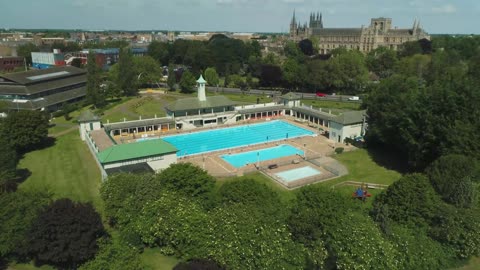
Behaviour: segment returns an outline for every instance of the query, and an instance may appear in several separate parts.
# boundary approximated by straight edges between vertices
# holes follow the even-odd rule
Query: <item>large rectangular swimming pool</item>
[[[246,152],[237,154],[227,155],[222,155],[221,158],[235,167],[238,168],[242,167],[248,164],[253,164],[258,161],[262,161],[274,159],[288,156],[297,155],[303,156],[304,152],[296,148],[289,145],[280,145],[275,147]]]
[[[178,149],[177,156],[181,157],[191,155],[245,146],[291,138],[306,136],[313,136],[314,132],[296,126],[280,120],[276,120],[262,123],[210,130],[170,136],[162,137],[163,140],[169,142]]]

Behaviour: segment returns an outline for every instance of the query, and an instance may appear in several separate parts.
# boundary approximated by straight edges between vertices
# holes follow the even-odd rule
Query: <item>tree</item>
[[[382,79],[390,76],[394,73],[394,69],[398,61],[397,54],[394,50],[389,49],[385,47],[379,47],[376,49],[371,51],[367,54],[366,61],[367,66],[370,71],[375,73]]]
[[[87,59],[87,88],[86,93],[87,91],[86,98],[88,103],[93,104],[94,107],[101,107],[105,105],[105,96],[100,86],[101,81],[100,76],[100,70],[96,63],[96,54],[90,49]]]
[[[137,78],[138,74],[135,74],[135,72],[132,53],[128,47],[125,47],[120,50],[118,65],[118,76],[116,80],[116,83],[123,92],[125,96],[133,96],[137,95],[138,91],[137,86]]]
[[[298,89],[298,88],[303,86],[305,83],[307,79],[307,69],[305,65],[299,62],[293,58],[289,58],[284,62],[283,69],[283,76],[285,81],[288,86],[293,88],[294,89]]]
[[[193,89],[196,83],[196,82],[195,78],[191,72],[187,70],[183,73],[179,84],[181,89],[181,92],[188,93],[194,92],[193,91]]]
[[[34,149],[46,141],[48,134],[48,117],[44,112],[36,111],[11,111],[3,121],[2,127],[0,129],[1,137],[19,153],[23,153]]]
[[[478,209],[466,209],[458,208],[448,205],[443,205],[438,208],[438,212],[432,221],[432,225],[430,229],[429,234],[431,237],[445,246],[452,249],[456,257],[461,260],[469,259],[472,256],[477,256],[480,252],[480,215]]]
[[[157,83],[162,76],[162,70],[160,66],[157,61],[155,61],[152,57],[148,56],[142,57],[133,57],[134,70],[134,74],[138,74],[137,80],[139,85],[149,85],[153,83]]]
[[[271,87],[280,86],[283,78],[282,71],[280,67],[279,66],[271,65],[262,65],[261,68],[260,81],[260,85],[266,87]]]
[[[170,43],[154,41],[149,44],[148,49],[148,55],[155,59],[156,60],[164,66],[168,65],[170,61],[171,48],[169,44]]]
[[[380,211],[381,207],[388,205],[388,218],[399,224],[415,227],[423,226],[426,227],[435,214],[436,208],[440,203],[439,199],[433,188],[427,178],[421,174],[411,174],[403,177],[388,187],[386,191],[377,196],[373,204],[374,208],[373,213],[374,218]]]
[[[71,63],[71,67],[72,66],[80,68],[82,67],[82,62],[81,58],[74,58]]]
[[[101,239],[99,242],[99,251],[93,260],[89,261],[81,266],[78,270],[115,270],[119,269],[140,270],[144,269],[137,250],[131,248],[128,244],[118,240],[113,240]]]
[[[43,192],[36,192],[19,190],[15,192],[0,194],[0,250],[0,257],[15,257],[13,256],[23,257],[30,243],[28,241],[28,234],[32,227],[38,215],[48,204],[51,196],[47,193]]]
[[[35,44],[31,43],[27,43],[23,45],[19,45],[17,48],[17,52],[18,56],[23,57],[24,57],[27,65],[31,65],[32,64],[32,60],[31,53],[34,52],[39,52],[40,50]]]
[[[29,252],[33,257],[36,262],[41,264],[46,263],[61,268],[75,268],[94,257],[98,249],[97,239],[105,234],[100,215],[95,210],[91,204],[79,203],[75,203],[68,199],[59,199],[51,204],[43,211],[42,211],[34,222],[29,234],[29,240],[30,244],[28,248]]]
[[[197,257],[203,258],[208,256],[217,262],[228,267],[228,269],[303,269],[306,263],[306,257],[307,251],[299,244],[292,241],[287,227],[283,222],[270,218],[266,220],[265,215],[246,206],[241,204],[236,204],[213,209],[209,214],[208,223],[204,225],[205,231],[202,238],[201,245],[197,246],[196,253]],[[325,249],[319,249],[318,256],[326,255]],[[320,256],[319,260],[324,259]]]
[[[18,162],[17,153],[13,147],[6,141],[0,137],[0,194],[6,191],[10,182],[12,178],[14,178],[16,174],[16,170]]]
[[[169,191],[165,191],[155,200],[145,204],[141,212],[136,215],[134,219],[135,225],[131,228],[141,236],[142,241],[149,246],[158,245],[165,255],[181,254],[186,258],[203,257],[204,253],[199,253],[204,245],[207,215],[200,205],[194,201],[177,193]]]
[[[219,77],[215,69],[216,68],[210,67],[205,70],[205,78],[208,84],[212,86],[218,86],[219,82]]]
[[[304,39],[299,42],[299,47],[303,54],[309,56],[314,55],[314,49],[312,41],[308,39]]]
[[[316,186],[308,186],[300,190],[293,204],[291,215],[287,221],[294,240],[304,245],[310,252],[310,261],[316,269],[397,269],[396,252],[392,245],[382,237],[381,232],[367,215],[355,210],[356,205],[345,197],[331,190]],[[318,249],[324,247],[328,251],[328,255],[318,256]],[[326,258],[325,267],[322,267]]]
[[[441,157],[435,161],[426,169],[426,173],[431,181],[432,185],[443,200],[458,207],[467,207],[467,208],[475,206],[478,195],[474,183],[480,183],[480,166],[477,160],[461,155],[447,155]]]
[[[142,174],[120,173],[109,177],[102,185],[99,191],[104,202],[105,214],[110,220],[110,224],[115,225],[123,225],[132,221],[131,217],[137,213],[139,213],[144,205],[149,201],[157,200],[160,195],[162,186],[159,180],[150,174]]]
[[[267,186],[265,184],[259,183],[252,179],[243,179],[239,180],[235,180],[226,182],[219,188],[218,193],[220,202],[224,205],[241,204],[245,205],[252,209],[255,209],[265,214],[265,218],[272,218],[276,220],[283,220],[286,216],[285,206],[280,199],[277,193]]]
[[[173,66],[174,65],[169,65],[168,71],[168,75],[167,84],[170,90],[175,90],[176,78],[175,72]]]
[[[214,178],[205,171],[198,167],[190,163],[171,164],[167,169],[164,170],[157,176],[162,186],[169,190],[177,192],[188,197],[203,198],[212,192],[215,182]]]

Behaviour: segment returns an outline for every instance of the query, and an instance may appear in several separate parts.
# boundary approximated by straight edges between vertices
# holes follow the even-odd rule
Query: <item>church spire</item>
[[[294,24],[295,26],[296,22],[295,14],[295,10],[294,8],[292,20],[291,24]]]
[[[320,13],[319,25],[321,29],[322,27],[323,29],[323,24],[322,13]]]

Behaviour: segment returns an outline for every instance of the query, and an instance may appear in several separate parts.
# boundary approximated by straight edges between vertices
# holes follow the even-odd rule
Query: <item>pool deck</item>
[[[327,157],[334,153],[335,146],[340,147],[344,147],[347,151],[352,148],[343,144],[335,143],[324,136],[319,134],[319,130],[302,123],[295,122],[289,119],[281,119],[291,124],[314,132],[318,136],[306,136],[266,143],[213,152],[180,158],[178,162],[190,162],[206,170],[212,175],[216,177],[223,178],[235,176],[242,176],[251,172],[260,171],[274,180],[286,188],[295,188],[301,185],[332,179],[339,176],[324,168],[322,164],[335,163],[338,161]],[[229,154],[234,154],[274,147],[282,144],[287,144],[297,148],[305,152],[305,156],[294,155],[280,158],[253,163],[240,168],[236,168],[221,158],[222,155]],[[297,168],[305,167],[309,166],[320,171],[320,175],[300,179],[289,183],[285,183],[275,176],[276,173]],[[277,168],[271,170],[267,167],[273,164],[279,165]]]
[[[286,139],[230,149],[211,152],[178,158],[178,162],[190,162],[204,169],[217,178],[223,178],[235,176],[242,176],[249,173],[259,171],[266,175],[282,186],[289,189],[295,188],[299,186],[332,179],[338,176],[325,168],[322,164],[332,163],[336,163],[342,172],[342,165],[335,160],[327,157],[333,154],[335,147],[343,147],[347,152],[354,147],[343,144],[334,142],[321,134],[319,129],[328,130],[325,126],[316,126],[296,121],[292,118],[287,116],[282,116],[271,120],[281,120],[287,122],[292,125],[314,132],[315,136],[306,136]],[[295,155],[253,163],[240,168],[236,168],[221,158],[222,155],[229,154],[234,154],[274,147],[283,144],[288,144],[304,152],[304,156]],[[302,167],[309,166],[322,172],[320,175],[309,177],[286,183],[277,177],[275,173]],[[212,127],[199,128],[194,130],[181,131],[177,130],[172,130],[160,134],[163,136],[168,135],[187,134],[201,131],[267,122],[269,121],[265,119],[253,120],[241,121],[232,125],[223,125]],[[113,137],[118,144],[135,142],[136,138],[140,138],[142,134],[137,134],[137,137]],[[160,137],[156,133],[143,135],[151,138]],[[268,166],[275,164],[279,167],[269,170]]]

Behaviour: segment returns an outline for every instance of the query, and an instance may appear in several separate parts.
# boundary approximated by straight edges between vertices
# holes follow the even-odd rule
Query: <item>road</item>
[[[303,97],[301,99],[316,99],[321,100],[338,101],[342,101],[356,103],[361,103],[361,100],[353,101],[347,100],[353,96],[345,95],[328,95],[323,97],[319,97],[314,93],[307,93],[295,92]],[[253,95],[270,95],[277,96],[281,95],[281,91],[272,90],[267,90],[251,89],[243,92]],[[242,93],[242,90],[238,88],[214,87],[206,87],[207,91],[225,93]]]
[[[244,93],[252,95],[264,95],[279,96],[283,93],[279,90],[271,90],[251,89],[244,91],[238,88],[218,87],[214,87],[206,86],[206,90],[211,92],[228,93],[233,93],[237,94]],[[301,99],[315,99],[322,100],[337,101],[357,103],[361,103],[361,100],[351,101],[347,99],[353,96],[345,95],[328,95],[323,97],[319,97],[314,93],[309,93],[295,92],[303,97]],[[159,83],[163,87],[169,87],[165,84]]]

